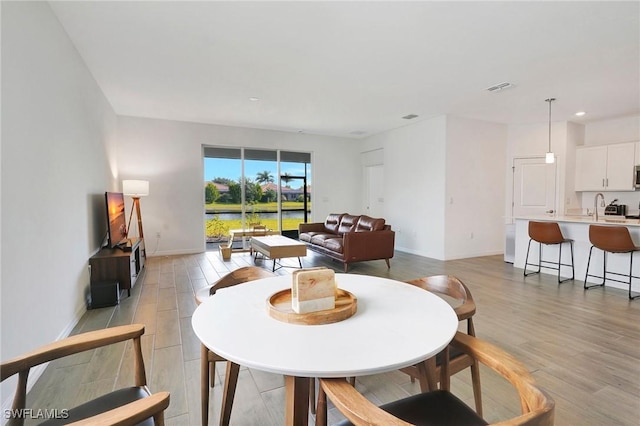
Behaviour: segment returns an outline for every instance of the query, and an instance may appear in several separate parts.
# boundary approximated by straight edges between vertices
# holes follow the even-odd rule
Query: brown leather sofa
[[[379,218],[372,218],[365,215],[359,216],[340,213],[342,214],[329,214],[324,223],[299,223],[299,239],[307,244],[307,248],[344,263],[344,272],[348,272],[348,264],[362,261],[384,259],[390,268],[389,260],[394,254],[394,244],[395,234],[390,225],[385,224],[385,219]]]

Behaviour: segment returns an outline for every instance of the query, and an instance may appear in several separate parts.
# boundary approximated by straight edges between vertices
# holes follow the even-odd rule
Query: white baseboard
[[[397,251],[403,252],[429,258],[443,261],[463,259],[478,257],[488,256],[499,255],[503,254],[503,250],[481,252],[473,253],[455,254],[451,255],[451,254],[444,259],[431,256],[421,251],[396,246],[395,249]]]
[[[202,253],[206,250],[202,249],[198,249],[178,250],[167,250],[154,252],[146,251],[146,256],[149,258],[153,257],[157,257],[177,255],[194,254]]]

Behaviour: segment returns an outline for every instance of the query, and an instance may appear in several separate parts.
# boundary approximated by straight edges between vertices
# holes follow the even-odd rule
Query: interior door
[[[366,187],[367,189],[365,203],[366,215],[373,217],[384,217],[384,166],[380,164],[381,165],[366,166],[365,171]]]
[[[556,163],[546,164],[544,158],[514,158],[513,175],[513,192],[512,217],[548,215],[556,213]]]

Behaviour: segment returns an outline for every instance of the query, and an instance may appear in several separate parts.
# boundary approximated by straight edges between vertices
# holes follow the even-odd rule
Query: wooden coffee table
[[[296,240],[280,235],[271,235],[273,236],[252,237],[250,241],[251,249],[261,254],[265,257],[273,260],[273,266],[272,270],[276,271],[276,265],[283,267],[277,260],[284,258],[297,257],[299,262],[300,268],[302,268],[302,265],[300,257],[306,256],[306,244]]]

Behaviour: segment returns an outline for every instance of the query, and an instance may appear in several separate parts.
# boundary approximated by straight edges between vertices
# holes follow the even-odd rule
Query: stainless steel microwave
[[[640,190],[640,165],[636,165],[635,168],[635,188],[636,190]]]

